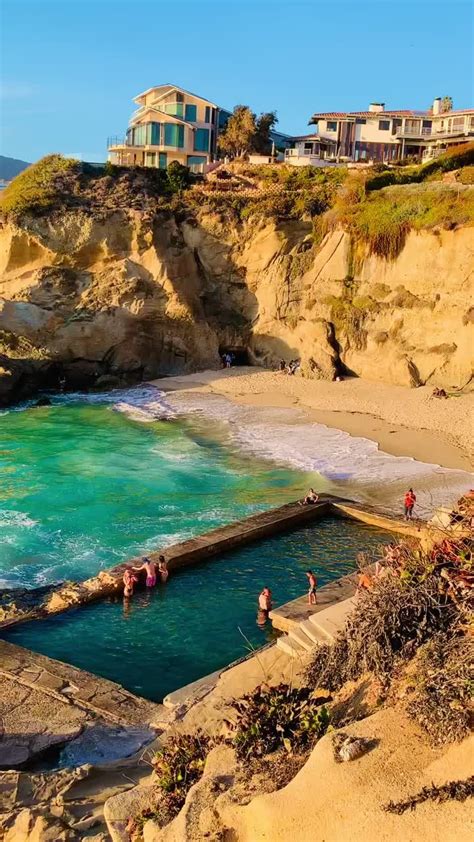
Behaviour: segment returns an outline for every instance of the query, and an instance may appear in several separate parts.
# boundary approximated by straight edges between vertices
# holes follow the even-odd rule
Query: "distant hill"
[[[29,166],[29,162],[13,158],[0,155],[0,180],[10,181],[12,179],[27,167]]]

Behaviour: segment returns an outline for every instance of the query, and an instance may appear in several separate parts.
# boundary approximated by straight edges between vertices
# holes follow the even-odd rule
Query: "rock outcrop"
[[[62,379],[68,388],[84,388],[94,384],[119,385],[165,374],[176,374],[219,365],[219,353],[225,348],[238,349],[254,363],[272,367],[281,359],[300,358],[304,376],[330,378],[344,372],[392,383],[416,385],[427,382],[446,387],[463,386],[471,380],[474,310],[468,304],[474,270],[474,228],[409,233],[401,253],[394,261],[370,254],[363,244],[354,245],[348,233],[337,229],[315,245],[310,221],[231,221],[204,208],[187,214],[164,211],[156,215],[128,208],[93,214],[78,210],[4,223],[0,233],[0,389],[0,405],[28,396],[37,388],[55,388]]]

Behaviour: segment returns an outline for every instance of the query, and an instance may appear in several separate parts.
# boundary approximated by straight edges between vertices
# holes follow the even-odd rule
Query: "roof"
[[[129,121],[129,125],[133,125],[142,118],[144,114],[151,111],[156,112],[167,117],[170,120],[194,128],[194,127],[190,122],[183,119],[175,115],[169,114],[158,107],[151,105],[142,107],[139,111],[139,113],[135,113]]]
[[[334,139],[323,136],[317,133],[310,134],[298,136],[294,136],[290,139],[293,141],[316,141],[328,143],[337,143]]]
[[[218,108],[218,106],[213,102],[205,98],[191,92],[179,86],[169,83],[164,84],[151,87],[143,92],[134,97],[134,101],[137,102],[143,97],[152,92],[167,89],[171,91],[176,90],[180,92],[194,97],[205,102],[214,107]]]
[[[329,120],[340,119],[363,118],[382,119],[385,117],[389,118],[406,117],[430,119],[437,117],[447,118],[458,115],[474,113],[474,109],[463,109],[440,113],[435,115],[432,110],[424,111],[409,109],[392,109],[380,111],[328,112],[314,113],[309,122],[314,124],[318,119]]]

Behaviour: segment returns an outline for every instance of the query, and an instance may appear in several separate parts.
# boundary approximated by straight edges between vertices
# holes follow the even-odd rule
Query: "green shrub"
[[[284,747],[289,752],[309,747],[326,732],[329,725],[329,714],[325,706],[319,706],[316,700],[311,698],[311,692],[308,688],[294,689],[284,683],[274,687],[260,685],[253,692],[233,703],[238,715],[234,726],[235,732],[233,741],[238,757],[244,759],[264,756]]]
[[[53,206],[58,199],[61,177],[72,171],[78,171],[80,165],[78,161],[66,158],[58,154],[52,154],[41,159],[24,170],[13,180],[3,192],[1,200],[1,209],[6,215],[18,216],[24,213],[42,211]]]
[[[170,185],[173,192],[178,192],[188,187],[191,182],[191,176],[189,168],[176,161],[172,161],[167,168],[167,174]]]
[[[402,250],[408,231],[427,229],[439,226],[451,228],[455,225],[474,222],[474,191],[467,187],[459,188],[455,185],[433,184],[396,186],[370,193],[365,200],[351,206],[341,207],[339,204],[337,220],[349,230],[357,241],[368,243],[369,251],[392,260]]]
[[[468,185],[474,185],[474,165],[466,166],[461,169],[458,176],[458,179],[460,183]]]
[[[433,173],[440,172],[445,172],[465,166],[469,166],[474,164],[474,142],[468,143],[453,147],[438,157],[422,166],[421,170],[424,178]]]

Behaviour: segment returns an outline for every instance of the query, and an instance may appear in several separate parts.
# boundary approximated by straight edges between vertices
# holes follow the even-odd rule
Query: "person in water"
[[[306,571],[306,575],[308,579],[309,586],[308,597],[308,604],[316,604],[317,600],[316,598],[317,586],[317,580],[315,575],[311,570]]]
[[[137,577],[133,573],[132,569],[128,568],[124,571],[123,578],[123,582],[124,588],[123,593],[124,597],[128,598],[132,596],[134,591],[134,586],[137,581]]]
[[[272,609],[272,592],[268,587],[264,587],[259,596],[258,602],[259,610],[266,612],[267,616]]]
[[[416,500],[416,496],[412,488],[409,488],[405,495],[404,502],[404,512],[405,520],[413,520],[413,511]]]
[[[147,557],[143,557],[143,562],[141,566],[131,568],[138,572],[144,570],[146,571],[146,587],[154,587],[156,584],[156,568],[154,562]]]
[[[301,505],[308,505],[313,504],[317,502],[319,498],[319,495],[315,492],[313,488],[310,488],[309,492],[301,502]]]
[[[167,563],[164,556],[160,554],[158,565],[158,574],[162,583],[164,583],[168,580],[169,572],[167,567]]]

